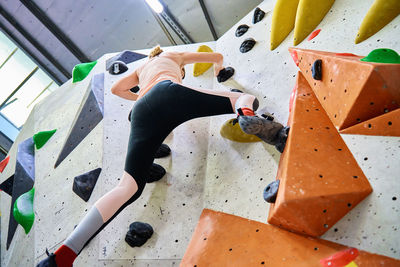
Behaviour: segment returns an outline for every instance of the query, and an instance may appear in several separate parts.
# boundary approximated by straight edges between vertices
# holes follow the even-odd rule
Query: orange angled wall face
[[[318,239],[301,236],[270,225],[223,213],[205,209],[202,214],[192,237],[191,241],[181,262],[181,267],[225,267],[272,266],[321,267],[320,260],[326,258],[339,251],[346,249],[346,247],[335,243]],[[359,267],[366,266],[399,266],[400,261],[387,257],[360,251],[360,255],[355,260]]]
[[[343,53],[334,53],[293,48],[288,49],[292,53],[296,52],[298,57],[300,69],[335,126],[341,130],[385,113],[400,107],[400,64],[388,64],[364,62],[360,61],[361,56],[357,56]],[[322,60],[322,80],[315,80],[312,76],[311,68],[317,59]]]
[[[339,132],[345,134],[351,134],[368,135],[391,136],[400,136],[400,109],[395,109],[397,110],[392,111],[369,120],[355,125],[345,129]]]
[[[286,147],[280,161],[277,176],[280,182],[276,203],[271,205],[268,222],[292,231],[313,236],[319,236],[324,233],[368,195],[372,192],[371,186],[359,166],[327,115],[302,74],[299,71],[297,81],[297,92],[290,118],[290,130]]]

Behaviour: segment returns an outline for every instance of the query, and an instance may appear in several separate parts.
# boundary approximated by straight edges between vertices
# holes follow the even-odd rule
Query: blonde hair
[[[163,51],[159,45],[155,47],[154,47],[150,53],[149,56],[149,58],[153,58],[153,57],[157,56],[163,52]]]

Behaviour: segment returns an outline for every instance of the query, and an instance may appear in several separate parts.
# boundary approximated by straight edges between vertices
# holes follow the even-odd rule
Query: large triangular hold
[[[291,128],[285,149],[281,157],[277,174],[280,184],[275,204],[271,204],[268,222],[292,231],[313,236],[320,236],[332,226],[373,191],[366,177],[320,104],[303,75],[299,71],[297,79],[297,92],[289,123]]]
[[[92,193],[98,178],[101,172],[101,167],[96,169],[78,176],[74,178],[73,188],[73,192],[74,192],[81,198],[85,201],[87,202],[89,199]]]
[[[77,147],[80,143],[97,125],[103,118],[102,109],[100,108],[104,105],[98,103],[98,99],[99,95],[96,93],[95,95],[96,90],[92,90],[92,83],[88,90],[83,99],[80,107],[66,141],[60,154],[55,164],[55,168]],[[95,75],[94,78],[97,77],[102,78]]]
[[[33,205],[35,188],[32,188],[31,190],[23,194],[15,201],[13,209],[13,214],[15,219],[24,229],[26,234],[28,234],[33,226],[35,214],[34,216],[34,210]]]
[[[293,48],[288,48],[291,53],[296,53],[301,71],[311,87],[335,126],[341,130],[380,115],[396,109],[400,107],[400,92],[399,88],[400,80],[400,64],[389,64],[365,62],[359,60],[363,57],[345,53],[335,53]]]
[[[147,57],[146,55],[134,52],[128,50],[124,50],[124,51],[111,58],[106,61],[106,70],[110,70],[109,69],[115,61],[121,61],[125,63],[126,64],[132,63],[133,62]]]
[[[83,63],[75,65],[72,72],[72,79],[73,79],[72,83],[75,83],[83,80],[86,78],[97,63],[97,61],[92,61],[94,62]]]
[[[220,212],[204,209],[200,217],[199,222],[195,229],[188,247],[181,262],[181,266],[206,266],[210,267],[231,266],[239,267],[258,266],[285,266],[308,267],[312,266],[320,267],[320,260],[324,259],[334,254],[347,248],[340,244],[315,238],[307,237],[286,231],[277,227],[228,214]],[[358,251],[360,252],[354,261],[359,267],[368,266],[399,266],[400,260],[362,251]]]
[[[7,240],[6,247],[8,251],[10,245],[16,230],[18,224],[13,215],[13,209],[15,201],[23,194],[31,190],[34,184],[35,176],[35,169],[34,142],[32,137],[20,143],[18,147],[15,172],[12,193],[12,198],[11,202],[10,211]]]
[[[361,123],[355,125],[340,131],[340,133],[347,134],[371,135],[384,136],[396,136],[400,137],[400,108],[395,110],[374,118]]]

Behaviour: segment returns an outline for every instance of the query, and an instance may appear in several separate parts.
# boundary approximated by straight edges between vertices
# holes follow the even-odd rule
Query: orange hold
[[[336,243],[315,238],[307,237],[286,231],[277,227],[228,214],[220,212],[204,209],[200,217],[199,222],[196,228],[180,265],[182,267],[224,267],[233,266],[237,267],[260,266],[272,266],[276,267],[285,266],[308,267],[321,267],[320,260],[328,257],[335,253],[348,248]],[[399,266],[400,260],[395,259],[380,255],[360,251],[360,254],[355,261],[358,266]]]
[[[347,134],[372,135],[383,136],[396,136],[400,137],[400,108],[371,119],[355,125],[340,131],[340,133]]]
[[[373,191],[364,174],[314,94],[303,75],[299,71],[297,79],[297,93],[289,120],[290,130],[285,149],[281,157],[277,174],[280,184],[275,204],[271,204],[268,220],[271,224],[299,233],[314,236],[319,236],[323,234],[367,196]]]
[[[0,162],[0,173],[2,173],[8,164],[10,157],[11,156],[7,156],[4,160]]]
[[[339,55],[335,53],[293,48],[288,48],[291,54],[296,52],[299,60],[299,67],[335,126],[341,130],[396,109],[400,107],[400,64],[391,64],[364,62],[359,60],[363,57],[354,55]],[[322,60],[322,80],[316,80],[312,78],[311,68],[317,59]]]

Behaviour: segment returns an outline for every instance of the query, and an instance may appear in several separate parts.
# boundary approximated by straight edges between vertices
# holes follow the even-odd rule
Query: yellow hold
[[[280,44],[294,28],[297,8],[300,0],[277,0],[273,11],[272,20],[270,40],[270,49],[273,50],[280,45]]]
[[[380,30],[391,21],[400,14],[400,0],[375,0],[371,7],[368,11],[362,22],[357,35],[355,42],[357,44],[367,39],[376,33]]]
[[[295,46],[302,42],[317,26],[323,19],[327,13],[330,9],[334,2],[334,0],[300,0],[297,10],[294,32],[294,44]]]
[[[353,261],[348,264],[343,267],[358,267],[358,265]]]
[[[226,121],[221,128],[220,131],[221,136],[232,141],[241,142],[241,143],[252,142],[256,142],[261,141],[261,139],[254,135],[250,135],[243,132],[238,123],[237,122],[234,126],[233,123],[234,119],[229,119],[231,120]]]
[[[193,72],[193,76],[196,77],[201,75],[207,71],[208,69],[212,67],[213,63],[195,63],[194,65]],[[213,52],[213,50],[209,47],[206,45],[202,45],[198,48],[197,52]]]

